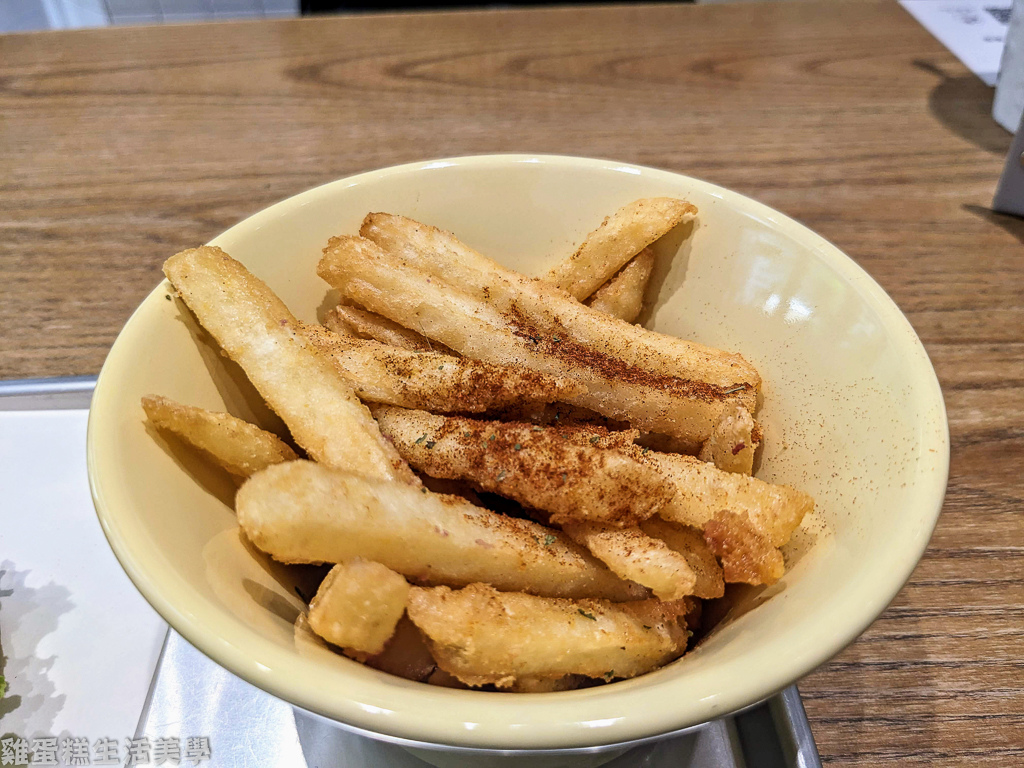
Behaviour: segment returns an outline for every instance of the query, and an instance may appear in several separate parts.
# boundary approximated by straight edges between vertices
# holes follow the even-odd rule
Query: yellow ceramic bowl
[[[454,232],[469,245],[511,267],[535,274],[622,204],[644,196],[678,196],[694,202],[701,212],[691,238],[660,243],[659,287],[647,327],[741,353],[763,374],[765,444],[759,477],[793,485],[815,495],[818,507],[788,548],[789,571],[778,585],[750,599],[694,652],[654,673],[616,684],[565,693],[516,695],[435,688],[386,675],[331,653],[295,645],[291,622],[301,606],[287,572],[248,550],[238,535],[226,479],[149,432],[138,400],[149,392],[258,419],[268,418],[241,374],[221,356],[160,284],[119,334],[99,378],[89,423],[88,464],[95,505],[110,544],[129,576],[159,613],[184,637],[231,672],[294,705],[387,739],[490,749],[570,749],[629,742],[699,724],[757,702],[800,678],[846,646],[876,618],[902,586],[924,551],[942,504],[948,469],[948,431],[940,388],[924,349],[906,319],[878,285],[841,251],[791,219],[738,194],[682,175],[614,162],[564,157],[510,155],[463,158],[401,166],[340,180],[281,202],[241,222],[213,241],[266,281],[301,319],[314,321],[328,291],[313,269],[329,236],[355,232],[368,210],[401,213]]]

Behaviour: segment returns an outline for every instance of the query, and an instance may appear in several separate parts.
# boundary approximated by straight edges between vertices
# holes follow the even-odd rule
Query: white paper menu
[[[900,4],[966,66],[989,86],[996,84],[1012,6],[1012,0],[900,0]]]
[[[134,736],[168,627],[130,583],[108,546],[92,504],[86,475],[85,450],[87,410],[0,411],[0,671],[9,686],[0,704],[0,733],[6,738],[88,738],[90,746],[102,737],[118,741],[124,751],[125,739]]]

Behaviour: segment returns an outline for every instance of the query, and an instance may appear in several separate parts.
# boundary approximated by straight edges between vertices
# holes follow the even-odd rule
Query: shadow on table
[[[1005,155],[1008,151],[1013,137],[994,121],[991,113],[994,90],[985,84],[973,74],[951,76],[931,62],[916,60],[914,66],[941,78],[929,95],[929,109],[936,118],[952,131],[984,150],[994,154]]]
[[[1015,237],[1022,243],[1024,243],[1024,219],[1011,215],[996,212],[986,207],[970,204],[965,204],[961,207],[966,211],[979,217],[994,225],[998,226]]]

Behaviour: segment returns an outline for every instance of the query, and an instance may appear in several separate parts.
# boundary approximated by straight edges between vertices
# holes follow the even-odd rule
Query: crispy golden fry
[[[747,514],[722,510],[704,526],[704,536],[710,548],[722,561],[725,580],[730,583],[737,582],[753,584],[772,584],[782,577],[784,570],[784,560],[779,550],[772,547],[753,527]]]
[[[338,563],[359,556],[378,562],[410,578],[436,584],[463,585],[481,580],[506,589],[566,597],[593,595],[616,600],[635,599],[643,590],[618,578],[563,534],[531,522],[506,517],[473,505],[458,497],[431,494],[427,489],[343,473],[310,462],[300,461],[273,466],[249,479],[238,492],[236,506],[240,525],[253,544],[279,561],[293,563]]]
[[[225,352],[238,363],[270,406],[286,423],[296,442],[314,458],[324,464],[389,479],[418,483],[414,475],[381,435],[370,415],[328,360],[315,350],[298,328],[297,321],[280,299],[263,283],[220,249],[206,246],[181,252],[167,260],[163,271],[206,330],[216,338]]]
[[[340,304],[325,314],[324,321],[325,327],[340,335],[350,335],[360,338],[373,340],[407,350],[451,354],[451,350],[439,343],[434,343],[420,334],[373,312],[355,307]]]
[[[657,471],[621,452],[597,447],[598,437],[591,438],[594,445],[578,445],[551,429],[528,424],[478,420],[391,407],[375,407],[374,413],[383,434],[392,441],[399,453],[419,471],[435,477],[469,480],[483,490],[494,492],[550,514],[552,521],[585,520],[604,522],[621,527],[651,517],[672,493]]]
[[[635,201],[623,207],[609,217],[595,230],[589,234],[573,255],[551,268],[542,278],[546,282],[565,290],[582,302],[600,286],[607,281],[625,264],[643,249],[681,223],[694,218],[697,212],[696,207],[685,201],[669,198],[650,198]]]
[[[647,286],[654,266],[655,256],[651,248],[644,248],[606,283],[597,289],[585,303],[593,309],[603,312],[629,323],[635,322],[642,309]]]
[[[372,216],[371,233],[387,246],[386,250],[363,238],[331,238],[317,273],[349,297],[389,317],[416,325],[466,356],[500,364],[521,365],[558,377],[571,378],[584,384],[589,391],[571,401],[612,418],[629,421],[634,427],[701,442],[708,437],[722,410],[737,402],[753,409],[761,380],[742,357],[648,331],[579,304],[555,288],[511,272],[469,250],[448,233],[398,217]],[[487,272],[476,267],[477,261],[487,263]]]
[[[621,449],[658,469],[675,491],[669,502],[659,509],[658,514],[664,519],[702,529],[720,510],[727,509],[747,514],[753,529],[761,535],[774,547],[786,543],[805,515],[813,509],[814,501],[810,496],[789,486],[770,484],[755,478],[722,470],[695,457],[650,451],[634,446]]]
[[[722,414],[711,435],[703,445],[698,455],[702,461],[713,463],[718,469],[745,475],[752,475],[754,456],[757,448],[761,441],[761,429],[754,421],[749,411],[741,406],[736,406]]]
[[[589,522],[563,522],[562,528],[571,538],[584,547],[622,578],[634,581],[650,589],[657,598],[664,600],[675,600],[695,593],[697,577],[684,556],[670,548],[665,542],[647,535],[638,527],[620,528]]]
[[[494,684],[499,687],[510,687],[520,678],[559,678],[572,673],[605,680],[633,677],[656,668],[683,654],[690,634],[678,621],[693,604],[689,602],[665,603],[653,600],[631,603],[616,603],[590,599],[576,600],[543,598],[521,593],[503,593],[486,584],[473,584],[461,590],[411,588],[407,614],[426,637],[438,666],[470,685]]]
[[[302,329],[312,343],[333,361],[337,369],[363,401],[448,413],[472,413],[549,403],[579,395],[584,389],[580,384],[564,379],[558,379],[526,369],[503,366],[437,353],[409,351],[374,341],[338,335],[320,326],[301,324]]]
[[[409,586],[403,577],[379,563],[354,557],[351,561],[335,565],[325,578],[309,606],[309,624],[314,632],[332,644],[367,654],[380,654],[393,634],[397,623],[404,613]]]
[[[722,597],[724,593],[724,577],[722,568],[704,538],[702,532],[698,529],[669,522],[655,516],[640,524],[641,530],[649,536],[663,542],[670,548],[684,557],[695,576],[695,582],[692,593],[695,597],[709,599]]]
[[[152,395],[141,398],[143,409],[154,426],[172,433],[193,447],[210,456],[216,463],[235,476],[247,477],[270,465],[298,459],[296,453],[277,436],[229,414],[213,412],[200,408],[181,404],[163,396]]]

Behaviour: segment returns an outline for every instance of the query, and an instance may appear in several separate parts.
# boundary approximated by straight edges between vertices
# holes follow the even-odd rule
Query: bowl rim
[[[899,551],[899,558],[866,600],[861,591],[856,610],[848,614],[833,612],[830,641],[793,647],[779,645],[780,634],[764,643],[786,652],[767,670],[747,658],[733,661],[744,672],[755,673],[759,683],[741,693],[733,691],[688,701],[683,690],[679,709],[644,706],[644,690],[624,683],[582,691],[517,695],[515,710],[497,702],[511,698],[507,694],[444,689],[445,706],[458,706],[463,715],[443,722],[418,723],[415,709],[388,712],[356,700],[309,689],[253,657],[253,652],[284,662],[283,650],[251,629],[251,637],[221,638],[205,629],[198,615],[168,599],[146,564],[136,556],[120,528],[109,501],[110,490],[98,471],[97,437],[116,412],[117,398],[112,393],[120,349],[126,347],[138,314],[165,291],[167,282],[159,283],[133,313],[114,342],[98,377],[87,428],[87,461],[90,490],[104,534],[127,575],[155,610],[192,645],[240,678],[300,708],[377,739],[419,747],[545,753],[555,750],[581,752],[668,736],[758,703],[799,679],[852,643],[885,609],[909,578],[926,549],[942,508],[949,473],[949,432],[943,397],[935,371],[920,340],[904,314],[871,276],[837,247],[792,218],[746,196],[684,174],[612,160],[557,155],[509,153],[442,158],[399,165],[356,174],[306,190],[254,213],[210,241],[211,246],[287,213],[337,189],[363,184],[388,176],[455,166],[477,168],[526,163],[615,171],[659,179],[680,179],[775,229],[784,231],[805,245],[859,291],[883,319],[886,327],[908,345],[905,361],[914,380],[924,385],[930,398],[921,404],[921,420],[931,428],[920,431],[920,447],[930,452],[932,481],[922,488],[914,507],[924,521]],[[605,691],[603,698],[612,702],[608,717],[583,719],[570,713],[593,691]],[[437,703],[438,690],[423,685],[424,692],[411,694],[425,708]],[[501,720],[479,718],[480,710],[491,706],[505,717]],[[838,592],[833,603],[842,604],[849,587]],[[661,690],[671,689],[672,681],[660,682]],[[637,707],[622,706],[627,700]]]

